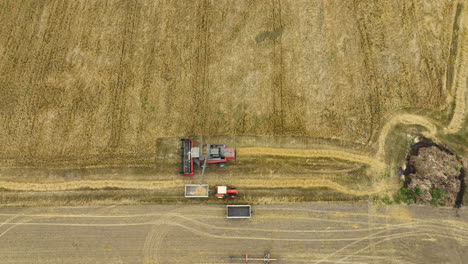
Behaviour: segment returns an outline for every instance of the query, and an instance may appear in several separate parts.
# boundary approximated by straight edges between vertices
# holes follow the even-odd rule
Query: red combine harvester
[[[223,167],[227,161],[235,159],[235,148],[229,148],[224,145],[220,144],[203,144],[198,147],[193,147],[193,140],[184,137],[181,141],[181,168],[180,173],[184,176],[194,176],[194,163],[201,167],[202,164],[206,165],[212,163],[216,163]]]
[[[216,197],[221,199],[224,198],[228,197],[234,199],[232,198],[236,198],[238,194],[238,192],[237,188],[233,187],[229,187],[220,185],[215,187],[216,194],[215,195]]]

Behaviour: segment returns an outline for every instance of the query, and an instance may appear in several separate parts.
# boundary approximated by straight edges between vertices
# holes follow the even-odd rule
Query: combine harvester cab
[[[203,144],[199,146],[201,147],[196,147],[192,148],[192,156],[195,162],[198,166],[202,166],[205,162],[208,164],[218,163],[222,168],[226,162],[230,160],[235,159],[235,149],[227,147],[221,144]]]

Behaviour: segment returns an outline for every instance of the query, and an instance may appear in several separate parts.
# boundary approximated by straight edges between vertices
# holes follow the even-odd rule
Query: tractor
[[[227,198],[227,197],[233,199],[237,197],[238,193],[238,192],[237,188],[233,187],[230,187],[222,185],[217,185],[219,186],[215,186],[215,196],[220,199]]]

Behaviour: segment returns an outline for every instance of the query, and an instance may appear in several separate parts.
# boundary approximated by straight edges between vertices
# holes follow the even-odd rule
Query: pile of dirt
[[[462,201],[465,188],[464,177],[465,172],[462,163],[459,158],[448,149],[429,140],[424,138],[412,147],[410,152],[407,158],[407,162],[405,172],[405,187],[414,194],[418,203],[430,203],[434,205],[460,206]]]

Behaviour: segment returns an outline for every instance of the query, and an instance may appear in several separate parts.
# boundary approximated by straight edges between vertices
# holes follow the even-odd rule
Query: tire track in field
[[[330,238],[305,239],[283,238],[273,238],[269,236],[265,237],[234,236],[228,235],[219,235],[204,231],[201,231],[195,228],[179,223],[176,221],[157,220],[143,223],[132,223],[110,224],[101,224],[69,223],[61,223],[57,222],[53,223],[35,222],[30,222],[31,219],[26,219],[22,221],[14,223],[9,223],[6,225],[18,226],[22,225],[27,226],[60,226],[83,227],[121,227],[130,226],[153,225],[157,225],[161,224],[180,227],[200,236],[223,239],[254,240],[292,241],[301,242],[328,242],[351,241],[361,240],[360,241],[375,239],[381,239],[398,236],[410,233],[414,233],[431,234],[436,236],[458,240],[464,243],[468,243],[467,237],[458,235],[452,236],[438,234],[434,232],[433,226],[429,227],[427,231],[419,231],[403,232],[396,234],[392,234],[380,236],[371,236],[344,238],[336,238],[338,239]],[[406,226],[394,229],[409,228],[421,228],[417,226],[417,223],[408,223],[408,225]],[[377,232],[381,234],[381,231]]]
[[[122,180],[92,181],[73,181],[53,183],[25,183],[5,181],[0,181],[0,187],[11,190],[20,191],[61,191],[78,190],[84,188],[90,188],[101,189],[110,187],[113,188],[130,189],[151,190],[157,190],[180,187],[185,183],[183,179],[176,179],[171,181],[126,181]],[[373,194],[385,189],[384,185],[377,186],[372,189],[360,190],[351,189],[347,187],[330,180],[318,178],[296,179],[290,175],[288,181],[284,181],[285,175],[278,179],[256,178],[253,174],[250,179],[234,179],[230,182],[235,185],[248,185],[253,188],[264,188],[266,183],[270,186],[278,186],[294,188],[302,187],[307,188],[325,187],[347,194],[362,196]],[[206,183],[210,183],[209,179]]]
[[[195,234],[205,237],[223,239],[246,240],[255,240],[278,241],[306,242],[326,242],[349,241],[353,241],[361,239],[360,237],[354,238],[349,238],[327,239],[328,238],[320,239],[322,238],[316,239],[305,239],[283,238],[261,237],[236,236],[226,235],[218,235],[203,231],[172,221],[165,224],[179,227],[187,230]],[[368,237],[363,240],[378,239],[383,239],[393,237],[397,237],[397,238],[406,234],[416,233],[420,233],[425,234],[429,232],[417,232],[413,231],[411,232],[405,232],[394,234],[379,236]],[[433,233],[433,235],[441,236],[453,239],[456,238]]]
[[[272,233],[325,233],[358,232],[362,232],[374,230],[381,230],[383,229],[390,230],[402,228],[414,225],[413,223],[407,223],[397,224],[386,226],[377,227],[361,229],[350,229],[328,230],[296,230],[274,229],[246,228],[233,228],[221,226],[212,225],[204,223],[200,221],[187,217],[180,215],[178,215],[179,218],[187,220],[204,227],[211,229],[223,230],[244,231],[254,231]],[[357,223],[353,221],[349,221],[333,220],[324,218],[302,217],[294,217],[294,219],[299,219],[318,220],[324,222],[337,222],[345,224],[350,223],[354,224]],[[276,220],[279,217],[275,217]]]
[[[374,246],[390,240],[413,236],[424,235],[428,236],[431,235],[444,238],[451,239],[453,240],[454,238],[450,236],[443,235],[430,233],[430,232],[410,232],[406,234],[397,234],[393,236],[385,238],[373,243],[373,244],[356,251],[355,252],[344,257],[339,260],[340,263],[348,258],[360,253],[365,250],[369,249],[372,246]],[[467,243],[468,241],[468,240],[464,239],[466,240],[461,242]]]
[[[302,113],[305,111],[306,106],[304,90],[292,87],[288,87],[284,59],[284,50],[282,36],[283,31],[286,29],[282,19],[283,14],[288,17],[287,8],[283,10],[281,0],[272,0],[271,7],[271,31],[265,31],[260,33],[256,36],[255,40],[258,45],[267,40],[271,43],[271,64],[273,65],[271,71],[271,97],[272,117],[270,118],[271,128],[274,135],[305,135],[305,121]]]
[[[234,228],[207,224],[189,217],[176,213],[180,208],[164,213],[138,214],[132,215],[113,215],[109,216],[101,215],[84,215],[52,214],[0,214],[0,216],[12,216],[4,222],[0,223],[0,227],[4,225],[13,225],[17,223],[10,223],[11,219],[21,216],[32,218],[120,218],[138,218],[159,216],[161,219],[150,221],[132,223],[100,224],[77,224],[55,223],[29,223],[26,225],[52,225],[89,226],[107,226],[111,227],[149,225],[165,224],[176,221],[172,218],[168,220],[165,218],[173,217],[189,221],[204,227],[211,229],[223,230],[252,231],[282,233],[324,233],[347,232],[358,232],[384,230],[391,230],[405,228],[426,228],[433,230],[437,228],[454,232],[457,234],[464,234],[468,235],[468,229],[445,223],[442,226],[440,220],[431,221],[415,219],[409,223],[391,224],[384,225],[376,222],[375,225],[381,225],[376,227],[360,229],[318,230],[295,230],[273,229],[247,228]],[[365,224],[364,222],[333,219],[325,218],[293,216],[292,219],[303,219],[346,224]],[[274,219],[283,218],[291,218],[290,216],[286,217],[282,215],[275,215]],[[373,216],[390,217],[386,215],[371,215]],[[457,224],[464,223],[459,221]],[[200,215],[202,216],[206,218],[206,215]]]
[[[396,261],[394,260],[398,259],[399,263],[406,264],[411,262],[404,261],[402,258],[403,257],[387,256],[359,255],[352,256],[357,260],[344,262],[339,262],[338,259],[340,257],[346,256],[346,254],[341,254],[332,259],[327,260],[326,262],[335,263],[347,263],[360,264],[364,264],[371,263],[368,261],[372,261],[372,263],[382,263],[377,261],[388,261],[384,263],[392,263],[391,260]],[[317,253],[301,254],[296,254],[288,252],[282,254],[282,260],[288,260],[288,263],[311,263],[319,258],[324,254]]]
[[[457,43],[453,43],[452,49],[457,50],[459,50],[459,54],[453,54],[456,58],[449,61],[454,65],[448,65],[456,70],[451,74],[456,76],[455,80],[447,84],[450,85],[454,85],[456,89],[455,92],[455,104],[452,118],[448,126],[444,131],[448,133],[456,133],[462,129],[466,116],[466,91],[468,84],[468,69],[467,64],[468,56],[467,58],[468,48],[468,17],[463,10],[463,4],[459,3],[457,7],[457,14],[460,20],[456,20],[454,24],[453,41],[461,43],[459,49]],[[460,39],[458,35],[459,31],[463,32]],[[461,27],[456,24],[461,22]],[[453,87],[447,87],[450,89]]]
[[[392,229],[407,225],[406,223],[391,225],[366,229],[354,229],[326,230],[287,230],[269,229],[247,228],[233,228],[222,226],[210,225],[183,215],[170,213],[161,213],[159,214],[149,214],[127,215],[110,216],[94,215],[71,215],[49,214],[31,214],[27,215],[7,214],[0,214],[2,216],[11,216],[15,217],[22,216],[32,217],[63,218],[118,218],[153,217],[157,216],[162,217],[169,217],[169,216],[183,219],[208,228],[222,230],[231,230],[254,231],[265,232],[288,233],[323,233],[346,232],[357,232],[373,230],[380,230],[385,228]],[[364,224],[364,222],[340,220],[334,219],[311,217],[304,216],[302,217],[295,216],[294,219],[311,220],[326,222],[346,224]],[[122,224],[118,223],[114,224],[70,224],[76,226],[127,226],[125,225],[132,226],[158,224],[161,222],[149,221],[139,222]],[[290,216],[278,215],[274,215],[274,219],[287,219],[291,218]],[[2,225],[9,224],[9,220],[0,224]],[[205,218],[206,218],[206,215],[201,215]],[[430,224],[426,225],[430,227]],[[43,224],[50,225],[45,223]]]
[[[319,260],[313,263],[316,264],[321,263],[326,261],[330,258],[334,256],[344,250],[363,241],[368,240],[371,238],[375,237],[377,235],[388,231],[390,229],[386,229],[379,231],[363,237],[339,249]],[[414,224],[411,225],[414,226]]]
[[[329,149],[296,149],[274,148],[254,147],[249,148],[237,148],[239,155],[253,156],[266,155],[274,156],[293,157],[317,158],[319,157],[334,158],[354,162],[366,164],[376,168],[381,168],[385,167],[385,164],[371,157],[364,155],[354,154],[343,150]]]
[[[338,251],[336,253],[362,241],[372,238],[379,234],[400,229],[416,229],[419,231],[429,231],[433,232],[440,231],[440,232],[447,231],[453,231],[453,228],[445,226],[441,226],[436,224],[422,224],[417,221],[408,223],[404,223],[388,225],[378,224],[381,226],[363,229],[350,229],[328,230],[288,230],[280,229],[282,230],[270,229],[244,228],[232,228],[219,226],[208,224],[183,216],[177,216],[181,219],[186,219],[209,230],[224,230],[241,231],[250,232],[254,231],[270,233],[309,233],[313,234],[326,233],[341,233],[358,232],[375,231],[373,234],[362,237]],[[465,231],[456,230],[457,233],[453,233],[453,237],[459,239],[468,240],[468,231],[464,230]],[[330,221],[330,219],[318,219],[324,221]],[[349,221],[340,221],[343,223],[347,223]],[[306,218],[310,220],[315,218]],[[299,219],[302,217],[296,218],[293,219]],[[349,222],[356,223],[351,221]]]
[[[183,186],[184,182],[181,178],[170,182],[152,181],[75,181],[55,183],[46,183],[42,184],[38,183],[24,183],[0,181],[0,187],[10,190],[21,191],[71,191],[86,188],[93,188],[98,189],[109,188],[133,189],[146,190],[158,190],[178,187]],[[250,179],[246,181],[240,180],[238,181],[234,180],[231,182],[235,185],[240,185],[237,183],[248,183],[249,187],[254,188],[264,188],[267,181],[270,186],[279,186],[293,188],[329,188],[345,194],[349,194],[359,196],[364,196],[374,194],[384,190],[387,186],[383,185],[376,186],[372,189],[360,190],[355,190],[339,184],[330,180],[322,179],[292,179],[285,182],[284,179]]]
[[[330,180],[324,179],[316,179],[312,177],[307,179],[294,179],[293,177],[289,177],[282,174],[283,178],[277,179],[250,179],[239,182],[239,183],[244,182],[243,183],[251,188],[263,188],[266,186],[274,187],[291,188],[328,188],[339,192],[344,194],[348,194],[356,196],[365,196],[375,194],[383,191],[388,187],[384,184],[375,185],[371,187],[367,186],[362,190],[358,190],[342,185]],[[283,180],[288,177],[287,181]],[[231,182],[236,183],[235,180]]]
[[[151,229],[146,238],[143,249],[143,256],[144,264],[157,264],[162,263],[159,258],[161,246],[164,239],[172,227],[163,223],[159,223],[153,225]]]
[[[170,216],[174,216],[176,212],[184,208],[176,208],[167,212],[162,214],[157,224],[154,224],[148,234],[147,234],[143,248],[143,256],[144,264],[155,264],[164,263],[160,261],[160,253],[161,247],[166,236],[170,231],[174,227],[165,223],[171,221],[165,218]]]
[[[163,224],[165,223],[158,222],[153,225],[147,235],[143,247],[143,264],[156,264],[160,263],[159,258],[159,252],[162,242],[166,236],[169,231],[170,226]]]
[[[352,243],[343,248],[338,250],[333,254],[326,257],[328,258],[351,246],[364,241],[379,239],[374,245],[378,244],[384,241],[401,238],[409,236],[422,235],[427,235],[430,233],[435,236],[454,239],[463,243],[468,242],[467,237],[462,235],[447,236],[439,233],[447,229],[439,226],[425,225],[421,226],[420,223],[416,222],[397,224],[387,228],[366,236],[360,236],[356,237],[331,239],[323,238],[310,239],[306,238],[302,239],[298,238],[275,238],[260,236],[255,237],[243,236],[230,236],[213,234],[212,232],[202,231],[197,228],[170,219],[161,218],[152,222],[140,223],[108,224],[90,224],[82,223],[78,224],[68,223],[46,223],[42,222],[36,223],[32,222],[24,223],[9,223],[12,225],[5,233],[17,226],[21,225],[64,226],[79,226],[83,227],[90,226],[113,226],[118,227],[140,225],[152,225],[153,229],[147,237],[144,246],[144,263],[160,263],[157,253],[160,248],[165,237],[172,227],[176,226],[187,230],[190,232],[200,236],[220,239],[253,240],[257,240],[301,242],[327,242],[352,241]],[[412,229],[416,227],[416,230],[407,232],[403,230],[397,233],[380,236],[378,235],[384,232],[401,229]],[[161,214],[168,216],[175,216],[173,212],[182,209],[180,208]],[[347,256],[348,257],[357,254],[367,248],[363,248]],[[205,226],[210,230],[217,229],[213,224]],[[154,226],[168,226],[161,229],[155,229]],[[52,215],[42,215],[40,216],[50,218]],[[222,226],[218,229],[225,229]],[[263,231],[269,233],[268,231],[262,230]]]
[[[248,240],[265,240],[303,242],[326,242],[349,241],[353,241],[361,239],[360,237],[331,239],[325,238],[311,239],[303,238],[305,239],[285,238],[273,238],[268,236],[264,237],[261,236],[257,237],[243,236],[221,235],[213,234],[209,232],[199,230],[195,228],[179,223],[176,221],[156,220],[151,222],[141,223],[132,223],[110,224],[102,224],[70,223],[58,223],[30,222],[31,218],[27,220],[15,223],[10,223],[6,225],[13,225],[8,230],[12,229],[14,227],[23,225],[26,226],[59,226],[82,227],[123,227],[128,226],[151,225],[159,225],[176,226],[198,235],[205,237],[221,239]],[[149,249],[151,244],[155,241],[160,240],[162,236],[158,234],[158,236],[151,237],[147,240],[145,248]],[[373,238],[386,238],[390,236],[395,236],[393,235],[377,236]]]
[[[93,188],[100,189],[108,187],[116,188],[129,189],[156,190],[178,187],[183,186],[182,178],[180,181],[163,182],[159,181],[125,181],[121,180],[97,181],[74,181],[54,183],[22,183],[16,182],[0,181],[0,187],[7,189],[19,191],[21,190],[34,191],[62,191],[75,190],[83,188]]]
[[[283,88],[284,76],[282,46],[281,40],[275,39],[274,38],[272,48],[272,77],[271,75],[272,83],[271,88],[272,104],[271,104],[273,115],[271,120],[272,122],[272,129],[273,135],[282,135],[284,128]],[[282,27],[281,16],[281,8],[279,3],[274,0],[272,2],[272,27],[274,32],[278,28]],[[260,39],[256,38],[257,43],[260,43]]]
[[[10,231],[15,228],[31,220],[30,218],[27,218],[23,219],[17,222],[13,223],[11,223],[11,226],[1,233],[0,234],[0,238],[2,237]]]
[[[170,216],[179,218],[183,219],[197,223],[202,223],[202,225],[215,229],[230,230],[262,231],[275,232],[283,232],[279,230],[260,229],[244,228],[235,228],[221,227],[205,224],[199,221],[189,217],[183,216],[179,214],[173,213],[152,213],[150,214],[120,215],[104,216],[106,215],[79,215],[57,214],[0,214],[0,216],[9,216],[16,217],[20,216],[35,217],[60,218],[108,218],[112,219],[119,218],[134,218],[155,217],[159,217]],[[303,216],[302,217],[294,216],[294,219],[299,219],[314,220],[326,222],[349,224],[364,224],[364,222],[352,221],[340,220],[336,219],[322,218]],[[285,232],[310,232],[314,233],[319,232],[335,232],[332,230],[286,230]],[[276,219],[290,219],[290,216],[286,216],[279,214],[275,214],[274,216],[268,215],[270,218],[273,217]],[[146,222],[132,223],[127,224],[129,225],[148,225],[156,222],[152,221],[144,221]],[[109,226],[121,226],[126,224],[109,224]],[[203,213],[202,217],[206,219],[207,215]],[[360,229],[353,229],[349,231],[357,231]],[[8,224],[8,221],[1,223],[2,224]],[[392,225],[387,225],[388,228]],[[367,231],[365,230],[361,229],[361,231]],[[216,217],[209,217],[212,218],[218,218]],[[257,216],[261,218],[263,216]],[[262,218],[268,218],[267,216]]]
[[[0,223],[0,227],[4,226],[5,225],[11,225],[7,229],[0,233],[0,238],[2,237],[13,229],[23,224],[32,220],[33,220],[33,217],[30,217],[24,214],[15,214],[15,215],[7,219],[6,222]],[[11,223],[13,222],[10,222],[19,217],[25,217],[24,219],[20,219],[19,221]],[[29,211],[28,209],[25,211]]]
[[[460,34],[459,36],[460,28],[460,23],[462,19],[463,3],[462,5],[461,1],[457,4],[456,8],[453,25],[452,27],[451,42],[447,68],[446,75],[446,79],[445,84],[447,89],[453,92],[454,75],[454,71],[456,71],[455,65],[456,57],[458,53],[459,47],[459,43]]]
[[[7,224],[17,218],[23,215],[20,214],[16,214],[6,220],[4,222],[0,223],[0,229],[3,225]]]
[[[375,236],[375,234],[370,235],[362,238],[338,250],[337,252],[345,249],[353,245],[357,244],[361,242],[370,240],[379,239],[378,241],[372,243],[372,244],[358,250],[342,258],[337,262],[341,263],[348,258],[360,253],[363,251],[389,240],[397,239],[414,236],[428,236],[430,235],[438,237],[460,241],[463,243],[468,243],[468,239],[465,237],[456,237],[440,234],[435,233],[430,230],[425,231],[414,231],[392,234],[385,236]],[[328,262],[328,257],[326,257],[313,263],[316,264],[324,262]],[[336,255],[333,252],[330,256]],[[379,232],[377,233],[381,233],[384,231]]]
[[[120,50],[120,59],[115,86],[112,92],[112,105],[110,117],[111,128],[109,140],[107,147],[107,149],[111,152],[120,146],[122,132],[124,128],[123,121],[125,117],[126,109],[126,95],[128,87],[132,85],[133,77],[130,69],[130,64],[134,55],[134,45],[132,41],[135,36],[135,29],[137,25],[140,13],[136,5],[128,1],[126,8],[132,11],[128,11],[123,21],[122,38]]]
[[[464,221],[449,220],[443,219],[424,220],[410,217],[408,220],[415,221],[421,223],[435,224],[439,226],[443,223],[453,229],[464,230],[462,231],[468,232],[468,222]],[[272,207],[274,208],[268,208],[268,210],[278,210],[283,211],[287,210],[292,211],[292,210],[297,211],[297,210],[311,212],[325,214],[323,213],[331,214],[335,214],[337,211],[320,210],[316,209],[298,208],[278,208]],[[400,218],[391,215],[383,214],[358,213],[352,212],[354,213],[346,212],[338,212],[342,215],[351,216],[360,216],[369,217],[369,216],[381,218],[389,218],[398,219]],[[465,225],[467,228],[460,227]]]
[[[286,230],[270,229],[248,228],[232,228],[223,226],[219,226],[207,224],[189,217],[184,216],[176,213],[162,213],[158,214],[149,214],[127,215],[112,216],[92,215],[68,215],[46,214],[0,214],[0,215],[4,216],[6,215],[16,217],[22,216],[34,218],[34,217],[53,218],[118,218],[151,217],[157,216],[162,217],[174,217],[190,221],[201,226],[212,229],[225,230],[260,231],[258,232],[292,233],[324,233],[347,232],[359,232],[384,229],[389,230],[406,227],[410,227],[416,224],[418,227],[437,228],[441,228],[459,233],[466,233],[468,236],[468,230],[457,226],[447,225],[441,226],[440,221],[436,222],[438,223],[419,220],[412,221],[411,223],[403,223],[399,224],[383,225],[379,223],[375,223],[375,225],[381,225],[376,227],[361,229],[356,229],[324,230]],[[302,219],[345,224],[366,224],[363,222],[332,219],[326,218],[308,217],[306,216],[302,217],[294,216],[293,219]],[[148,225],[161,223],[160,219],[155,221],[150,221],[131,223],[119,224],[75,224],[79,226],[83,225],[88,226],[127,226]],[[281,215],[275,215],[274,219],[285,218],[292,218]],[[0,223],[0,226],[12,224],[8,220],[7,221]]]
[[[192,91],[191,95],[192,111],[191,119],[189,125],[191,133],[204,135],[210,129],[206,126],[205,119],[206,121],[210,109],[206,109],[211,105],[208,103],[210,98],[209,85],[209,51],[210,47],[209,43],[210,31],[210,16],[209,12],[210,6],[210,2],[206,0],[199,1],[197,10],[194,10],[195,14],[198,18],[197,33],[195,40],[197,42],[196,46],[195,69],[195,73],[192,84]]]

